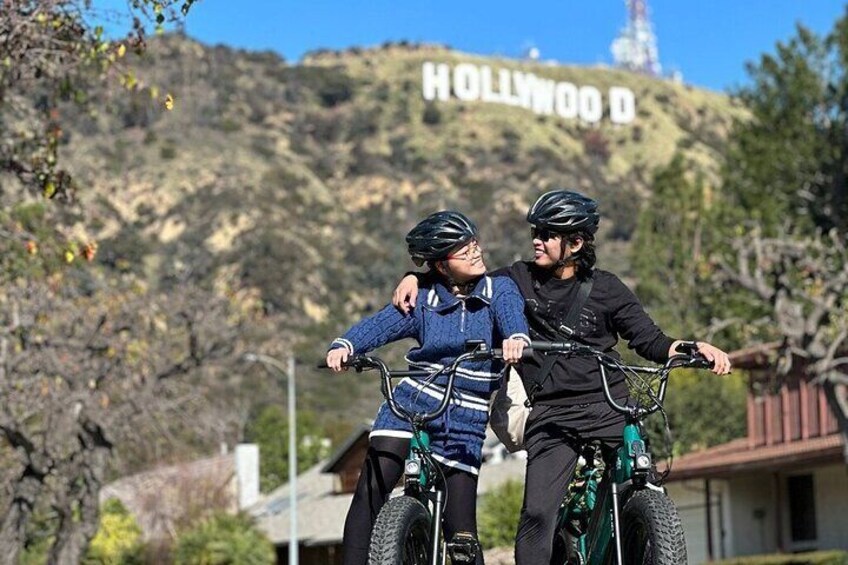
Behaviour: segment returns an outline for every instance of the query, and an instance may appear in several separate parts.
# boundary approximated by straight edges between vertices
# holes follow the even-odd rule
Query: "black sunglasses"
[[[534,239],[538,239],[544,242],[546,242],[552,238],[558,237],[556,236],[560,235],[546,228],[541,228],[531,227],[531,237]]]

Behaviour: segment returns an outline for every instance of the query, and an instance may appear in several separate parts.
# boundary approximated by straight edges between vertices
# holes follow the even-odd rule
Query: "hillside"
[[[132,62],[140,79],[173,93],[177,104],[171,113],[152,107],[143,96],[114,96],[108,108],[94,116],[76,116],[62,148],[85,188],[80,191],[89,215],[86,232],[99,242],[98,260],[111,268],[136,274],[162,287],[188,281],[211,286],[261,308],[279,329],[274,351],[283,352],[293,342],[303,363],[303,402],[349,419],[367,416],[376,404],[374,383],[335,378],[310,369],[329,339],[354,320],[385,302],[398,275],[411,268],[401,238],[419,217],[441,207],[458,207],[479,221],[490,267],[527,255],[526,208],[542,190],[557,186],[574,187],[599,199],[605,218],[599,235],[604,265],[627,275],[629,245],[640,207],[650,195],[651,172],[680,150],[716,180],[719,153],[733,118],[742,112],[724,95],[604,68],[571,67],[471,56],[435,46],[387,45],[379,48],[313,53],[294,66],[275,55],[202,45],[176,35],[156,39],[143,59]],[[615,125],[604,119],[596,126],[507,105],[456,100],[426,102],[422,95],[422,65],[425,61],[481,64],[530,72],[540,77],[597,87],[603,93],[613,86],[629,87],[636,95],[637,115],[633,124]],[[370,399],[356,403],[366,389]]]

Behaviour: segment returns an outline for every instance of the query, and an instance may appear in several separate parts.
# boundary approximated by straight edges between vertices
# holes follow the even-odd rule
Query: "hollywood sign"
[[[452,70],[449,64],[425,62],[422,67],[423,99],[430,101],[436,100],[449,101],[452,92],[457,99],[468,102],[482,101],[526,108],[538,114],[557,115],[566,119],[578,119],[591,123],[598,123],[604,116],[604,103],[601,91],[593,86],[578,86],[568,82],[559,82],[539,77],[533,74],[507,69],[498,69],[496,75],[489,66],[465,63],[457,64]],[[635,95],[629,88],[613,86],[608,91],[609,120],[616,124],[627,124],[632,122],[636,115]]]

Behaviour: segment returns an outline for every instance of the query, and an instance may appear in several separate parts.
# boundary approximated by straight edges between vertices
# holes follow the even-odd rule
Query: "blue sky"
[[[623,0],[509,2],[470,0],[373,0],[368,2],[331,0],[200,0],[193,8],[187,23],[187,33],[201,42],[277,52],[294,63],[307,51],[323,47],[338,48],[376,45],[390,39],[445,43],[460,51],[518,57],[530,46],[538,47],[543,59],[554,59],[565,64],[611,63],[609,46],[627,19]],[[845,12],[845,0],[648,0],[663,69],[681,71],[686,82],[716,90],[726,90],[746,82],[745,62],[757,59],[761,53],[773,51],[776,42],[792,37],[797,21],[820,33],[828,32],[837,18]],[[96,0],[97,5],[125,5],[125,0]]]

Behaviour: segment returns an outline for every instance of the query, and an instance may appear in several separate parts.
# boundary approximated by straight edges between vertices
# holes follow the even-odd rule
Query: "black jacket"
[[[657,363],[666,362],[669,349],[674,340],[664,334],[647,314],[633,292],[614,274],[596,268],[593,272],[593,287],[576,323],[574,338],[585,344],[617,356],[613,349],[620,337],[642,357]],[[604,401],[599,369],[595,358],[577,357],[559,357],[535,397],[536,404],[567,405]],[[577,295],[580,281],[575,277],[565,280],[553,278],[549,270],[537,268],[533,262],[518,261],[511,266],[492,272],[493,276],[509,276],[517,283],[525,299],[534,299],[544,312],[543,316],[556,328],[564,321],[570,305]],[[537,353],[532,359],[522,362],[520,370],[526,382],[536,382],[545,357]],[[563,340],[564,336],[554,336],[528,313],[532,339]],[[611,393],[618,399],[628,394],[623,375],[610,375]]]

